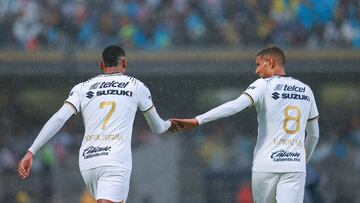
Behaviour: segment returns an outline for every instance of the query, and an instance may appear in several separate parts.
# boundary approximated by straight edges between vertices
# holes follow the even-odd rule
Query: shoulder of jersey
[[[126,75],[123,75],[128,78],[131,83],[135,86],[138,86],[140,84],[144,84],[142,82],[134,77]]]
[[[143,82],[139,80],[134,77],[130,76],[127,76],[131,82],[132,82],[134,86],[139,87],[139,86],[143,86],[147,88],[147,87]]]
[[[83,86],[81,87],[85,86],[93,84],[91,83],[94,82],[95,78],[98,78],[98,76],[94,76],[96,77],[93,77],[85,81],[78,84],[76,85],[79,86]]]

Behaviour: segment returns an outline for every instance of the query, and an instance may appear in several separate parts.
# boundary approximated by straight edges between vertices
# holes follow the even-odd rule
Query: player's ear
[[[126,69],[127,63],[126,64],[126,59],[121,59],[121,64],[122,68]]]
[[[100,64],[100,68],[103,72],[105,68],[103,61],[101,59]]]
[[[273,69],[275,66],[275,62],[273,58],[268,58],[268,62],[269,66]]]

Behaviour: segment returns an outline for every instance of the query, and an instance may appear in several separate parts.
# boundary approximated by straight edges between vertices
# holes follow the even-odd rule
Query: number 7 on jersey
[[[116,102],[112,101],[104,101],[106,102],[101,102],[100,105],[100,109],[103,109],[104,107],[109,105],[110,107],[111,105],[111,108],[109,112],[107,114],[104,121],[103,121],[102,125],[102,129],[105,129],[106,126],[110,119],[110,118],[115,110],[116,106]]]

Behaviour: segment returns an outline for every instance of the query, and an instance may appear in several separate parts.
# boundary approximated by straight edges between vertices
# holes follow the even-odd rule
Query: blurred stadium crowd
[[[283,46],[316,48],[337,47],[349,47],[360,48],[360,3],[356,0],[215,0],[92,0],[3,0],[0,3],[0,39],[0,47],[7,47],[30,50],[46,49],[91,48],[99,48],[112,43],[122,44],[127,47],[133,47],[143,49],[158,49],[170,47],[226,45],[235,46],[254,46],[266,44],[270,42]]]

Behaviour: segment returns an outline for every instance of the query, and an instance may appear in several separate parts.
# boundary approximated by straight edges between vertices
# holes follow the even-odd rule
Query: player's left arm
[[[153,133],[159,134],[163,133],[169,129],[172,123],[168,120],[166,121],[161,118],[157,112],[155,107],[154,106],[152,101],[152,97],[150,91],[143,83],[139,82],[137,90],[138,102],[139,109],[142,111],[145,118]]]
[[[308,121],[306,127],[306,131],[307,135],[305,141],[305,142],[306,162],[308,163],[316,146],[318,142],[319,136],[319,130],[318,119],[317,117],[313,119]]]
[[[168,120],[166,121],[161,118],[157,112],[155,107],[153,105],[152,107],[151,107],[147,111],[143,112],[143,114],[146,120],[152,131],[153,132],[157,134],[160,134],[166,132],[170,127],[171,126],[171,122]]]
[[[306,126],[306,130],[305,128],[307,135],[305,141],[306,160],[308,163],[314,150],[318,142],[319,136],[319,126],[318,122],[319,114],[315,100],[312,90],[311,90],[309,86],[311,101],[311,105],[308,120]]]

